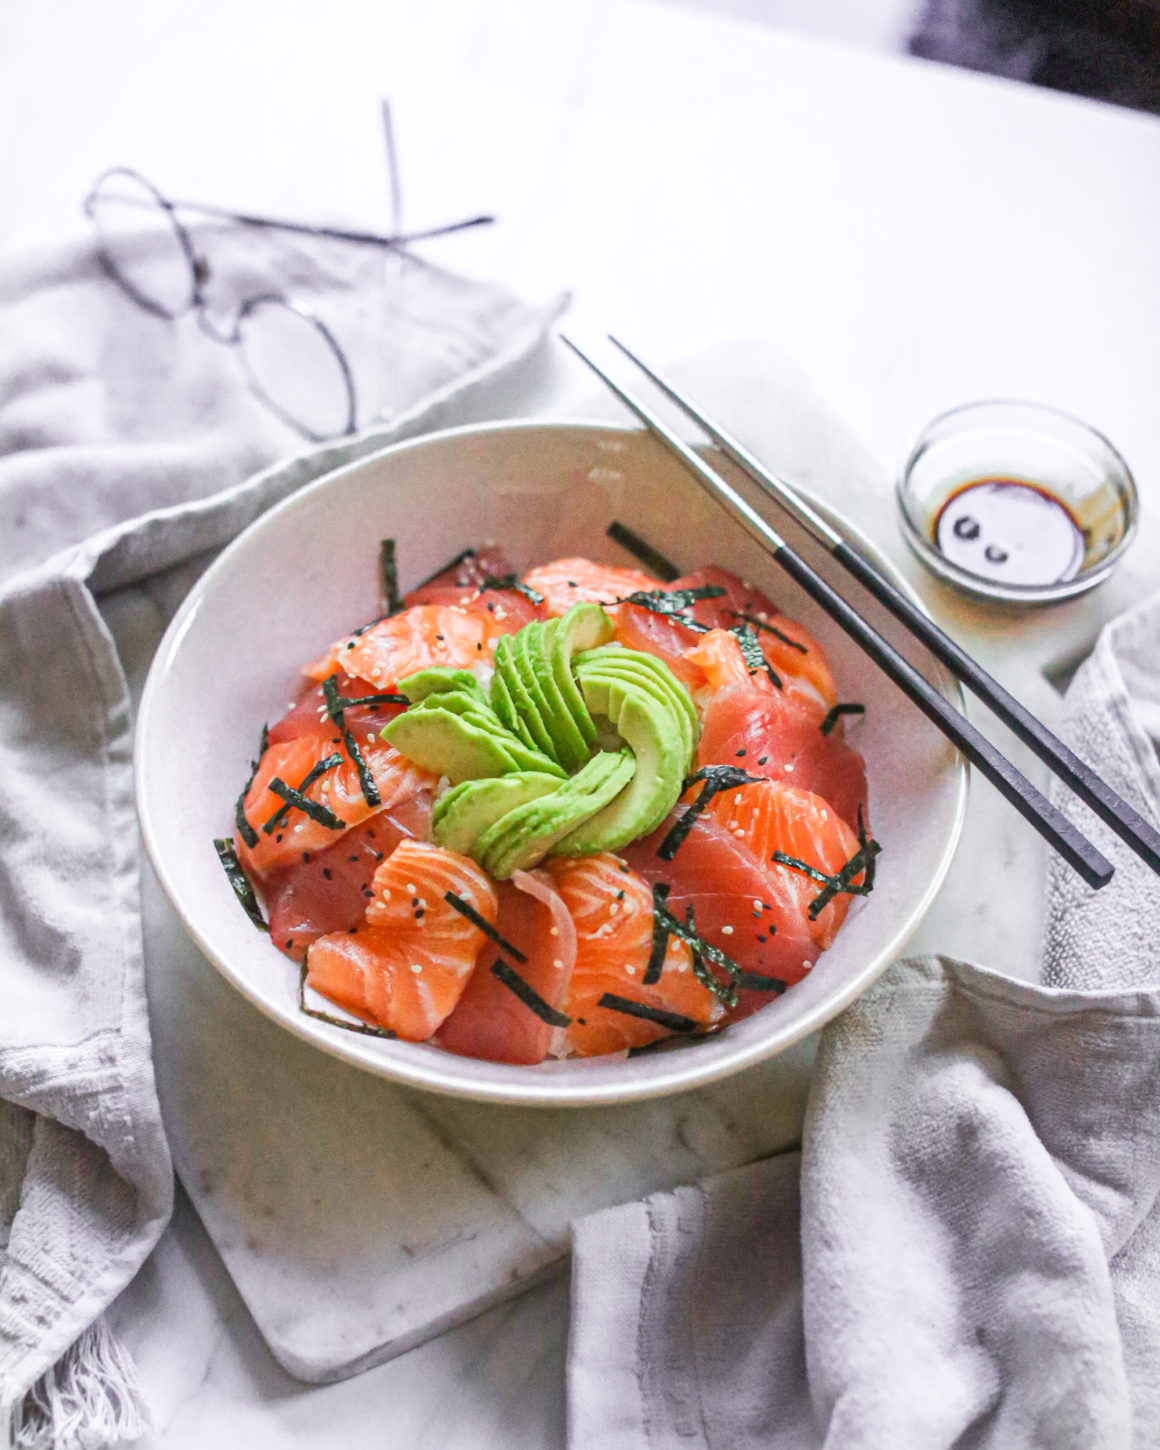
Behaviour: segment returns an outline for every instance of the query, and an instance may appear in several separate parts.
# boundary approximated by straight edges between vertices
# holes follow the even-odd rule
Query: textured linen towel
[[[0,1018],[0,1444],[90,1450],[138,1435],[146,1427],[131,1365],[99,1318],[154,1246],[171,1213],[172,1174],[154,1087],[143,977],[136,826],[131,789],[130,685],[99,601],[107,591],[136,587],[160,609],[179,598],[208,557],[265,508],[314,477],[390,441],[489,410],[488,399],[543,336],[559,306],[535,312],[494,288],[471,284],[411,258],[388,258],[395,273],[384,282],[383,257],[268,240],[269,255],[230,256],[216,304],[228,307],[229,291],[260,290],[264,265],[336,329],[387,422],[337,446],[324,447],[242,483],[254,470],[301,449],[301,441],[241,386],[229,349],[212,345],[189,317],[171,325],[139,310],[103,277],[88,246],[10,264],[0,272],[0,921],[6,1009]],[[374,345],[389,315],[391,367],[379,367]]]
[[[1115,882],[1097,894],[1078,888],[1062,870],[1050,876],[1043,976],[1050,986],[1028,985],[968,963],[935,957],[900,963],[822,1033],[799,1154],[784,1155],[701,1184],[595,1215],[574,1225],[573,1310],[568,1372],[570,1450],[783,1450],[1116,1450],[1160,1445],[1160,892],[1156,879],[1080,806],[1066,803],[1118,867]],[[1110,624],[1069,690],[1063,731],[1069,742],[1143,813],[1160,820],[1160,597]]]

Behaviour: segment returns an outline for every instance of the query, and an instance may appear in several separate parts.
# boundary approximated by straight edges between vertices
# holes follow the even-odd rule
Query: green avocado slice
[[[516,759],[505,747],[506,743],[501,736],[449,709],[424,707],[410,708],[383,728],[382,736],[412,762],[437,774],[445,775],[454,783],[485,777],[501,776],[521,767]],[[519,744],[514,737],[509,737],[512,743]]]
[[[535,667],[535,656],[539,646],[539,636],[543,627],[541,623],[533,622],[525,626],[513,637],[512,666],[531,708],[524,720],[538,748],[553,758],[557,755],[552,729],[551,710]],[[509,693],[513,693],[510,682]]]
[[[476,677],[468,670],[443,667],[431,667],[411,674],[398,682],[398,690],[414,704],[423,700],[434,694],[442,694],[450,692],[466,692],[477,696],[480,703],[486,704],[486,696]]]
[[[600,677],[636,683],[650,692],[658,700],[675,709],[686,744],[686,767],[692,758],[700,733],[699,719],[689,692],[662,660],[653,655],[616,646],[610,646],[587,652],[576,659],[576,672],[586,678]]]
[[[560,778],[541,772],[519,771],[498,777],[466,781],[453,787],[436,804],[433,815],[433,837],[437,845],[476,858],[477,844],[482,835],[511,810],[562,788]]]
[[[480,836],[475,845],[476,858],[496,880],[509,879],[514,871],[533,867],[564,837],[583,821],[602,812],[631,782],[637,765],[630,750],[599,753],[555,791],[511,810]]]
[[[529,697],[521,679],[515,657],[517,634],[500,637],[497,643],[494,658],[495,673],[491,685],[492,707],[508,729],[514,732],[531,748],[540,749],[538,734],[532,727],[533,718],[538,723],[534,703]]]
[[[599,603],[585,602],[574,606],[562,617],[556,621],[551,632],[549,662],[563,702],[584,741],[590,746],[597,743],[597,730],[573,674],[573,656],[606,643],[613,635],[612,622]]]
[[[524,651],[518,657],[527,683],[529,670],[534,684],[533,693],[541,710],[542,717],[552,741],[554,757],[569,771],[577,769],[588,760],[591,750],[564,700],[549,657],[555,621],[531,623],[520,632],[524,640]]]
[[[559,840],[554,849],[556,854],[577,855],[616,850],[655,829],[679,798],[688,758],[681,714],[675,705],[663,702],[637,681],[591,676],[582,668],[578,674],[578,683],[590,712],[607,718],[630,747],[636,759],[636,770],[628,787],[599,812]]]

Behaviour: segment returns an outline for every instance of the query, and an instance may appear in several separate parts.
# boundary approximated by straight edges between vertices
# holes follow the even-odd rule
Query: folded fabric
[[[1101,991],[1024,984],[971,964],[935,957],[900,963],[822,1034],[800,1151],[692,1187],[593,1216],[575,1225],[569,1383],[570,1450],[716,1447],[971,1450],[1111,1450],[1160,1444],[1160,978],[1155,881],[1108,832],[1098,838],[1117,866],[1117,885],[1092,895],[1053,872],[1048,900],[1045,977]],[[1160,597],[1112,624],[1070,688],[1065,729],[1081,752],[1143,811],[1158,816],[1156,747],[1160,739]]]
[[[300,440],[254,399],[235,372],[229,349],[214,346],[188,317],[170,324],[137,309],[101,275],[87,247],[9,267],[0,274],[0,773],[0,956],[5,968],[6,1008],[0,1027],[0,1441],[26,1447],[99,1447],[139,1435],[145,1424],[131,1365],[98,1317],[136,1271],[165,1227],[172,1204],[172,1173],[155,1092],[143,978],[136,825],[132,800],[130,687],[98,603],[100,593],[135,583],[160,592],[193,574],[258,513],[313,477],[389,442],[489,409],[488,399],[543,336],[560,304],[539,311],[406,257],[392,259],[408,277],[394,340],[403,383],[390,397],[391,416],[358,436],[302,455]],[[336,278],[333,248],[311,265],[299,248],[297,285],[314,287],[316,308],[368,350],[383,310],[354,275]],[[291,453],[299,455],[242,483],[253,471]]]

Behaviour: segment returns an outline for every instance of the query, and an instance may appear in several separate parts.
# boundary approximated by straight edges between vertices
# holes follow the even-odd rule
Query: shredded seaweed
[[[864,846],[868,844],[869,837],[866,825],[863,802],[859,801],[857,809],[857,835],[860,845]],[[863,885],[867,894],[873,889],[876,873],[877,860],[875,852],[869,859],[864,876]]]
[[[665,906],[670,888],[667,883],[660,882],[653,884],[653,903],[654,909],[652,943],[649,959],[642,980],[644,985],[654,985],[660,980],[671,934],[664,920]]]
[[[314,765],[296,788],[298,792],[304,793],[310,785],[328,771],[343,764],[343,758],[339,753],[334,753]],[[277,809],[273,815],[263,824],[262,829],[265,834],[271,834],[288,819],[290,811],[295,802],[289,802]],[[269,788],[273,789],[272,782]],[[283,794],[278,790],[277,794]]]
[[[756,630],[771,633],[786,645],[804,654],[808,653],[808,647],[799,641],[795,640],[773,625],[756,615],[742,611],[726,610],[727,614],[744,622]]]
[[[215,838],[214,847],[235,895],[251,921],[260,930],[269,932],[269,927],[262,915],[251,883],[239,861],[233,842],[230,838]]]
[[[701,792],[673,825],[658,848],[656,854],[662,860],[672,860],[694,825],[716,794],[748,784],[762,783],[767,778],[750,776],[741,766],[711,765],[700,769],[684,781],[682,791],[688,790],[697,781],[704,781]]]
[[[679,570],[663,555],[632,530],[618,521],[613,521],[606,531],[607,535],[632,555],[647,569],[667,583],[679,578]]]
[[[258,758],[251,762],[251,772],[237,800],[235,808],[235,821],[238,834],[246,845],[252,848],[258,845],[259,837],[245,815],[245,799],[254,782],[260,762],[268,747],[268,724],[263,724],[260,736]]]
[[[694,1019],[615,994],[606,992],[599,999],[598,1006],[624,1014],[652,1022],[664,1027],[674,1033],[689,1033],[696,1032],[699,1025]]]
[[[839,702],[832,707],[820,724],[821,733],[826,737],[833,731],[840,717],[847,715],[857,715],[866,713],[866,705],[854,702]]]
[[[451,891],[446,891],[444,900],[480,930],[503,950],[521,962],[527,962],[527,955],[502,936],[490,922],[480,914],[466,901]]]
[[[811,921],[839,894],[867,896],[873,887],[864,882],[860,885],[852,884],[855,877],[866,869],[881,850],[880,844],[868,837],[846,864],[831,877],[820,893],[809,904],[808,910]]]
[[[355,765],[361,790],[368,805],[373,809],[381,805],[381,798],[372,774],[353,734],[346,724],[345,713],[349,705],[338,693],[336,674],[332,674],[323,681],[322,687],[328,716],[340,730],[347,753]]]
[[[759,991],[775,993],[779,995],[787,991],[787,984],[784,980],[763,974],[742,970],[736,979],[738,987]]]
[[[658,1038],[652,1042],[629,1048],[626,1055],[629,1059],[687,1048],[719,1035],[719,1028],[708,1031],[685,1033]]]
[[[571,1023],[571,1018],[551,1007],[538,992],[507,963],[501,958],[497,958],[490,968],[491,972],[523,1002],[540,1020],[553,1027],[568,1027]]]
[[[749,624],[744,624],[733,628],[729,631],[737,638],[746,667],[750,676],[764,669],[774,687],[784,689],[782,680],[766,659],[757,635]]]
[[[308,966],[304,961],[300,971],[298,1001],[299,1010],[305,1015],[333,1026],[359,1034],[385,1039],[396,1040],[398,1035],[392,1030],[354,1020],[344,1019],[316,1008],[311,1007],[306,1003],[305,994],[308,971]]]
[[[342,707],[344,711],[356,707],[381,704],[402,705],[406,706],[410,704],[409,698],[405,695],[394,693],[381,693],[360,697],[342,697]]]
[[[677,937],[691,947],[693,972],[703,984],[729,1007],[735,1006],[738,1000],[736,989],[732,983],[743,969],[724,952],[701,938],[697,931],[692,905],[687,909],[686,920],[682,921],[663,904],[664,898],[658,898],[654,887],[654,925],[658,916],[669,934]],[[730,980],[722,983],[710,969],[710,963],[724,971]]]
[[[544,603],[545,597],[535,589],[525,583],[514,572],[506,575],[486,578],[479,586],[481,591],[492,590],[507,590],[517,592],[524,596],[530,603],[537,606]]]
[[[347,824],[326,807],[306,796],[300,790],[290,786],[278,777],[273,777],[269,783],[268,789],[282,798],[289,807],[296,808],[318,823],[334,831],[344,831]]]
[[[379,559],[380,591],[382,611],[385,617],[389,617],[397,613],[404,603],[399,593],[396,551],[396,541],[391,538],[380,541]]]
[[[672,590],[636,591],[614,602],[632,604],[657,614],[675,618],[680,623],[697,632],[706,632],[710,628],[683,614],[698,601],[720,597],[726,592],[721,586],[705,585],[686,589]]]
[[[803,873],[820,883],[828,885],[831,879],[830,875],[802,860],[788,855],[776,849],[771,856],[772,861]]]

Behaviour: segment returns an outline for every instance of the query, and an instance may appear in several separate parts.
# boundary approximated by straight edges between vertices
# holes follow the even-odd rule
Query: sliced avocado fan
[[[430,667],[401,680],[398,687],[413,703],[381,732],[404,756],[454,783],[434,807],[433,834],[437,844],[472,857],[498,880],[535,865],[548,854],[581,855],[617,849],[655,829],[676,802],[695,753],[700,724],[688,690],[658,657],[612,643],[613,624],[600,604],[582,602],[559,619],[534,622],[496,642],[493,676],[486,694],[472,671]]]

